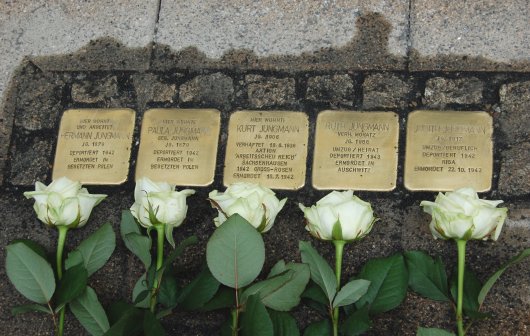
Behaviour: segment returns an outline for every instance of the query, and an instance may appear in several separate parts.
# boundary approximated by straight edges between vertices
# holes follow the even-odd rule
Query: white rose
[[[496,208],[497,205],[503,202],[502,200],[495,201],[481,200],[472,188],[463,188],[452,192],[443,193],[439,193],[434,202],[424,201],[420,203],[426,213],[431,214],[432,218],[430,225],[431,232],[435,238],[448,239],[460,239],[464,240],[477,239],[487,240],[489,237],[493,240],[497,240],[500,234],[505,219],[507,215],[507,208]]]
[[[175,186],[164,182],[156,183],[145,177],[136,181],[135,194],[135,202],[130,209],[133,215],[143,227],[148,228],[154,225],[166,225],[173,228],[180,226],[186,217],[187,211],[186,197],[195,193],[195,190],[187,189],[180,191],[175,191]]]
[[[39,182],[35,183],[35,191],[31,192],[25,192],[24,195],[28,198],[32,198],[35,200],[34,209],[38,217],[41,221],[49,226],[66,226],[70,228],[82,227],[86,224],[93,208],[103,200],[107,196],[100,194],[89,194],[85,188],[81,188],[81,183],[70,180],[65,177],[61,177],[47,186]]]
[[[306,207],[302,204],[298,205],[303,212],[306,219],[306,229],[314,236],[323,240],[336,240],[351,241],[360,239],[369,233],[376,219],[374,215],[370,204],[353,195],[353,191],[349,190],[343,192],[333,191],[321,199],[314,205],[310,207]]]
[[[273,225],[276,217],[288,198],[279,201],[274,192],[268,188],[252,183],[240,182],[230,185],[223,194],[215,190],[209,193],[209,198],[213,207],[218,210],[218,216],[214,220],[215,226],[220,226],[227,218],[236,213],[243,217],[261,233],[268,232]]]

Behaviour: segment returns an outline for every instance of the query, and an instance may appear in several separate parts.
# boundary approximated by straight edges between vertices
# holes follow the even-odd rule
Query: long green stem
[[[236,286],[235,291],[235,298],[236,306],[234,310],[232,310],[232,336],[238,336],[239,326],[239,317],[240,309],[239,298],[239,294],[240,290]]]
[[[57,276],[60,281],[62,277],[62,259],[64,247],[68,230],[68,228],[64,226],[57,226],[58,230],[58,240],[56,258],[56,262]],[[59,323],[57,329],[57,336],[61,336],[63,335],[65,315],[65,307],[62,307],[59,313]]]
[[[338,240],[334,240],[333,242],[335,246],[335,264],[336,286],[338,292],[340,290],[341,276],[342,262],[344,245],[347,243],[344,241]],[[333,336],[338,336],[339,309],[338,307],[333,309],[332,317],[333,331]]]
[[[162,277],[162,273],[159,272],[162,267],[163,261],[164,242],[165,240],[164,229],[165,229],[164,225],[157,225],[155,226],[157,233],[157,258],[156,267],[157,275],[153,287],[151,295],[150,308],[151,312],[155,313],[155,309],[157,301],[158,290]]]
[[[463,324],[463,317],[462,310],[463,306],[464,284],[465,262],[465,253],[467,240],[456,240],[457,244],[458,254],[458,285],[457,306],[456,319],[457,321],[458,335],[461,336],[465,335]]]

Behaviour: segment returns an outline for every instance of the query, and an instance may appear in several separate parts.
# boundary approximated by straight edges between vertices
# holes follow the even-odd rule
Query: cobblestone
[[[246,75],[245,79],[247,83],[247,91],[249,103],[252,108],[258,108],[276,106],[285,106],[294,103],[295,99],[295,80],[291,78],[283,78],[267,77],[259,75]]]
[[[475,77],[467,78],[462,78],[452,79],[440,77],[436,77],[428,80],[426,83],[424,98],[424,104],[431,107],[437,107],[442,108],[449,104],[457,104],[461,105],[478,104],[482,103],[483,93],[483,82]]]
[[[71,92],[72,98],[75,102],[92,104],[105,102],[118,94],[117,76],[107,76],[98,80],[86,80],[80,83],[73,83]]]
[[[330,102],[333,104],[341,103],[350,105],[353,103],[354,89],[354,82],[347,73],[342,75],[327,75],[310,77],[308,80],[307,87],[306,99],[316,102]]]
[[[501,113],[499,120],[502,130],[505,136],[504,139],[505,142],[511,144],[523,141],[530,141],[530,81],[525,81],[523,82],[511,83],[501,86],[499,93],[500,99],[500,107]]]
[[[530,163],[529,159],[530,155],[530,142],[527,142],[515,145],[510,149],[503,152],[502,158],[498,189],[501,194],[507,196],[523,196],[530,193]]]
[[[228,108],[233,100],[234,90],[234,86],[232,78],[221,73],[216,73],[208,75],[200,75],[181,85],[179,91],[180,101],[186,103],[197,103],[203,106],[211,106],[223,108]]]
[[[390,74],[374,74],[367,77],[363,84],[363,107],[367,109],[382,108],[405,108],[408,102],[409,96],[412,90],[412,85],[409,80],[405,80],[396,75]]]

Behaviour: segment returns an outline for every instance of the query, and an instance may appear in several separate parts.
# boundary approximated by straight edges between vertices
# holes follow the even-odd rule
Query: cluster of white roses
[[[507,214],[507,208],[496,208],[502,201],[479,200],[477,193],[472,188],[463,188],[453,192],[439,193],[434,202],[426,201],[420,203],[432,217],[430,228],[434,238],[451,239],[488,239],[497,240]],[[306,229],[314,236],[323,240],[334,240],[351,241],[361,239],[369,233],[376,219],[370,204],[360,199],[351,190],[342,192],[333,191],[308,208],[299,204],[306,220]],[[34,208],[40,220],[50,226],[65,226],[72,228],[84,226],[94,206],[103,200],[107,195],[91,194],[78,183],[64,177],[52,182],[48,187],[37,181],[35,191],[23,193],[26,197],[35,199]],[[230,216],[236,213],[244,218],[262,233],[269,231],[273,225],[277,215],[288,199],[279,200],[272,190],[256,184],[241,182],[229,186],[223,193],[216,190],[209,193],[209,199],[213,207],[218,210],[218,215],[214,220],[215,225],[219,226]],[[164,182],[154,182],[147,178],[142,178],[137,181],[135,191],[135,202],[131,208],[132,214],[144,228],[162,224],[171,229],[181,225],[187,214],[186,198],[196,192],[189,189],[176,191],[175,186]]]

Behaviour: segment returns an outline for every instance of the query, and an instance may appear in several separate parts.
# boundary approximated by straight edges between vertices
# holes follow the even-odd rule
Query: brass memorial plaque
[[[298,189],[304,186],[306,165],[308,134],[308,116],[302,112],[272,111],[239,111],[232,114],[230,120],[224,172],[224,186],[240,181],[257,183],[275,189]]]
[[[317,118],[312,175],[312,184],[317,189],[347,189],[385,191],[393,190],[396,186],[397,170],[399,126],[398,114],[391,112],[325,111],[321,111]]]
[[[132,139],[135,120],[135,112],[130,109],[73,109],[65,111],[61,120],[53,170],[53,180],[64,176],[85,184],[120,184],[126,181],[128,173]]]
[[[191,186],[206,186],[212,183],[214,179],[220,124],[220,111],[213,109],[152,109],[145,112],[142,123],[140,145],[136,169],[136,179],[146,176],[155,181],[162,181],[178,185]]]
[[[472,187],[477,191],[482,192],[490,190],[491,186],[493,158],[492,147],[492,118],[487,112],[437,111],[414,111],[409,114],[407,128],[404,183],[407,189],[414,190],[450,191],[462,187]]]

